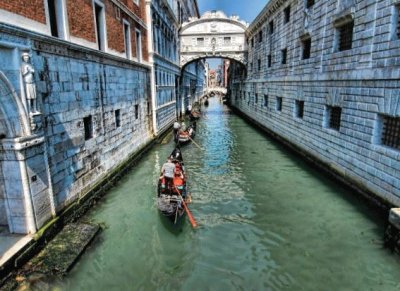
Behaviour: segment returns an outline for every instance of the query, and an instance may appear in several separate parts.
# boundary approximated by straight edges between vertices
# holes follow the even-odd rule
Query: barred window
[[[85,140],[88,140],[92,138],[93,136],[93,129],[92,116],[90,115],[88,116],[83,118],[84,128],[84,134]]]
[[[304,114],[304,101],[296,100],[295,103],[295,113],[297,118],[303,118]]]
[[[289,22],[290,20],[290,5],[284,9],[284,22],[285,24]]]
[[[258,39],[259,37],[259,41],[261,44],[263,36],[263,31],[261,30],[260,29],[259,33],[258,37],[259,35]]]
[[[315,1],[313,0],[306,0],[306,8],[308,8],[312,7],[315,3]]]
[[[308,59],[310,58],[311,50],[311,38],[307,38],[302,41],[303,52],[302,53],[302,59]]]
[[[269,30],[269,34],[272,35],[274,31],[274,24],[272,19],[269,23],[269,27],[268,25]]]
[[[278,111],[282,111],[282,97],[276,97],[276,110]]]
[[[230,44],[231,42],[231,37],[224,37],[224,44]]]
[[[328,127],[332,129],[338,130],[340,129],[341,115],[342,108],[340,107],[327,106],[327,110],[328,124],[327,122]]]
[[[120,110],[121,109],[117,109],[116,111],[115,109],[115,123],[116,127],[120,127],[121,125]]]
[[[268,95],[264,95],[264,107],[268,107]]]
[[[267,57],[268,68],[269,67],[273,66],[272,65],[272,56],[270,53]]]
[[[400,149],[400,117],[399,117],[382,116],[382,130],[381,141],[382,145],[385,145],[396,149]]]
[[[135,119],[138,119],[139,117],[139,106],[137,103],[135,106]]]
[[[281,64],[286,64],[287,62],[287,48],[286,48],[282,50],[281,51]]]
[[[204,38],[197,38],[197,45],[202,46],[204,45]]]
[[[338,49],[339,51],[350,50],[352,47],[353,35],[354,21],[351,21],[337,28],[338,30]]]

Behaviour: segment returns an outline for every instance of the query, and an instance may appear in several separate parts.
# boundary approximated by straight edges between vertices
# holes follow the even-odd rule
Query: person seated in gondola
[[[181,152],[179,148],[179,143],[176,148],[173,151],[170,156],[171,160],[174,161],[182,161],[182,157]]]
[[[162,175],[160,178],[165,184],[165,188],[170,194],[173,187],[173,181],[175,174],[175,165],[172,161],[171,158],[168,158],[167,162],[163,164],[161,171]]]
[[[185,180],[183,172],[180,164],[178,162],[176,165],[175,171],[175,175],[173,180],[174,186],[174,193],[175,191],[178,195],[181,194],[184,199],[186,195],[184,184],[185,186]]]

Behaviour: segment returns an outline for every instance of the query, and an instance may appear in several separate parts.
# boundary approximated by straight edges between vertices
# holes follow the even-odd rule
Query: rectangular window
[[[258,95],[256,92],[255,97],[255,104],[259,103],[258,102]]]
[[[338,39],[337,37],[338,45],[338,49],[339,51],[350,50],[352,47],[353,35],[354,21],[351,21],[337,28],[338,34]]]
[[[139,117],[139,106],[137,103],[135,106],[135,119],[138,119]]]
[[[88,140],[92,138],[93,136],[93,131],[92,116],[90,115],[86,117],[85,116],[83,120],[84,126],[84,134],[85,140]]]
[[[115,123],[116,127],[120,127],[121,125],[120,113],[120,109],[114,111],[115,113]]]
[[[224,37],[224,44],[230,44],[231,42],[231,37]]]
[[[58,37],[58,29],[57,20],[56,1],[58,0],[48,0],[49,19],[51,31],[51,35],[55,37]]]
[[[264,95],[264,107],[268,107],[268,95]]]
[[[304,114],[304,101],[296,100],[295,101],[295,116],[298,118],[303,118]]]
[[[142,58],[142,45],[141,34],[140,30],[136,29],[136,56],[138,61],[141,62]]]
[[[204,38],[197,38],[197,45],[200,46],[204,46]]]
[[[302,41],[302,50],[303,48],[302,55],[302,59],[308,59],[310,58],[311,50],[311,38],[307,38]]]
[[[124,20],[124,25],[123,23],[124,29],[124,35],[125,49],[126,57],[127,59],[131,59],[131,38],[130,27],[129,23]]]
[[[251,47],[254,47],[254,38],[252,38],[251,41]]]
[[[282,111],[282,97],[276,97],[276,110],[278,111]]]
[[[306,0],[306,8],[309,8],[313,6],[315,2],[314,0]]]
[[[99,4],[97,3],[98,2],[94,3],[95,16],[96,32],[98,49],[104,51],[105,51],[105,20],[104,7]]]
[[[286,48],[282,50],[281,51],[281,64],[286,64],[287,62],[287,48]]]
[[[141,0],[133,0],[134,3],[139,6],[139,1]]]
[[[258,59],[258,71],[262,70],[261,69],[261,59]]]
[[[285,24],[289,22],[290,20],[290,5],[284,9],[284,22]]]
[[[51,34],[53,37],[57,37],[62,39],[66,39],[66,33],[65,29],[66,25],[64,6],[65,3],[64,0],[47,0],[48,10],[50,29]]]
[[[272,64],[272,56],[270,53],[267,57],[268,68],[270,68]]]
[[[396,6],[395,7],[395,18],[394,16],[395,22],[394,26],[395,32],[395,36],[396,34],[397,39],[400,39],[400,6],[398,5]]]
[[[260,44],[262,41],[263,33],[261,29],[259,32],[259,38],[258,36],[259,39]]]
[[[269,30],[269,34],[272,35],[274,31],[274,24],[272,19],[269,23],[269,27],[268,25]]]
[[[342,108],[340,107],[327,106],[327,118],[328,118],[327,122],[327,126],[332,129],[339,130],[340,128],[341,114]]]
[[[400,149],[400,117],[399,117],[382,116],[382,128],[381,141],[382,145],[383,145],[397,149]]]

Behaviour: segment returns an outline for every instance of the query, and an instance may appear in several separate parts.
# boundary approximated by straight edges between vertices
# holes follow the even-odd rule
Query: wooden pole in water
[[[196,228],[197,226],[197,224],[194,218],[185,202],[178,188],[174,185],[174,186],[178,193],[180,197],[185,210],[188,216],[190,222],[193,228]]]
[[[189,139],[201,150],[205,150],[199,146],[188,134]]]

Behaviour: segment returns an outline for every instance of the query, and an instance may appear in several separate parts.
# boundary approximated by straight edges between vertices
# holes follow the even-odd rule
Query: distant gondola
[[[189,127],[184,131],[181,130],[178,134],[178,141],[180,144],[184,144],[188,142],[194,138],[195,134],[195,128],[193,125],[189,125]]]
[[[185,215],[185,211],[183,203],[189,203],[186,201],[187,195],[187,189],[185,169],[181,152],[179,148],[175,148],[171,155],[172,162],[176,165],[175,172],[175,176],[173,180],[173,184],[168,189],[165,182],[165,178],[161,175],[158,182],[157,195],[157,205],[158,209],[162,215],[168,218],[175,224]]]

